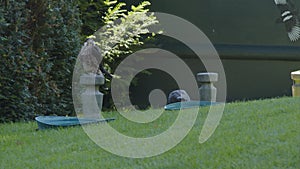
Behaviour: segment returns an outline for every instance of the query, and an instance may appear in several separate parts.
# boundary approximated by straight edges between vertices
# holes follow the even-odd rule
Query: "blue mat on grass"
[[[193,108],[201,106],[208,106],[213,105],[220,104],[219,102],[215,102],[203,101],[188,101],[186,102],[178,102],[169,104],[164,107],[165,110],[178,110],[182,109]]]
[[[42,130],[43,129],[53,128],[62,127],[66,127],[79,125],[95,123],[104,122],[108,122],[114,120],[115,120],[115,118],[99,119],[80,118],[74,117],[56,116],[39,116],[34,119],[36,120],[38,125],[38,129]]]

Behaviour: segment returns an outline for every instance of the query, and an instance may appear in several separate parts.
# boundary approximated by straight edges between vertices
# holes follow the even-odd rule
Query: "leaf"
[[[4,99],[7,100],[8,98],[1,94],[0,95],[0,99]]]
[[[115,4],[119,1],[115,0],[113,1],[109,0],[105,0],[104,3],[105,5],[110,6]]]

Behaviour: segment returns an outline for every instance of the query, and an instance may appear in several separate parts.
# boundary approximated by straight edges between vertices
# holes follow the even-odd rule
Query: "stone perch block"
[[[300,70],[292,72],[291,73],[291,78],[293,81],[292,91],[293,97],[299,97],[300,95]]]
[[[105,79],[103,75],[101,74],[97,75],[99,74],[95,74],[89,73],[91,74],[85,74],[80,77],[80,84],[85,85],[97,85],[95,86],[103,85],[105,83]]]
[[[209,72],[205,73],[198,73],[197,75],[197,79],[199,83],[200,81],[201,87],[199,88],[200,100],[201,101],[217,102],[216,101],[217,90],[214,86],[213,83],[218,81],[218,74],[216,73]]]
[[[81,99],[83,110],[84,116],[88,118],[95,118],[95,119],[99,118],[100,113],[99,110],[101,111],[102,107],[103,99],[103,92],[102,94],[99,90],[100,85],[103,85],[105,80],[104,76],[102,74],[98,75],[98,74],[89,73],[87,74],[83,74],[80,78],[80,84],[84,86],[85,90],[81,95]],[[98,107],[94,106],[97,105],[98,105]]]
[[[213,73],[207,72],[209,73],[198,73],[197,76],[197,80],[201,83],[206,83],[217,82],[218,80],[218,75],[217,73]]]

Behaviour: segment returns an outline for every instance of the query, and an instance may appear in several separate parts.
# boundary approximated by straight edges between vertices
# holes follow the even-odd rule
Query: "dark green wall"
[[[275,23],[275,20],[281,15],[273,0],[198,0],[185,0],[187,1],[179,0],[152,0],[152,11],[163,12],[173,14],[183,18],[198,26],[210,39],[214,43],[239,44],[272,45],[299,45],[300,43],[290,43],[286,34],[284,25]],[[300,6],[298,1],[296,6]]]
[[[300,69],[300,61],[287,61],[265,60],[231,60],[222,60],[226,75],[227,87],[227,101],[244,100],[267,98],[283,96],[291,96],[291,91],[292,81],[290,78],[290,72]],[[178,87],[175,82],[168,74],[157,71],[152,71],[152,75],[147,75],[139,76],[139,85],[136,87],[132,87],[132,99],[135,104],[143,104],[147,101],[150,91],[158,88],[163,90],[167,94]],[[200,72],[204,72],[205,68],[199,63],[197,59],[192,58],[190,59],[184,59],[193,71],[195,75]],[[214,85],[219,89],[219,82]],[[169,61],[165,60],[166,64]]]
[[[194,24],[205,33],[215,46],[219,54],[225,69],[227,84],[227,101],[254,99],[291,95],[291,87],[292,83],[289,72],[300,69],[300,40],[294,43],[290,42],[287,36],[284,25],[275,23],[275,21],[281,14],[272,0],[225,0],[190,0],[186,1],[178,0],[152,0],[151,11],[162,12],[173,14],[183,18]],[[176,88],[176,85],[172,79],[161,72],[153,71],[153,74],[148,76],[140,75],[140,85],[136,87],[132,87],[132,99],[134,103],[143,104],[147,101],[149,92],[153,89],[158,88],[162,88],[167,93]],[[188,51],[184,45],[179,45],[176,43],[165,44],[164,48],[175,53],[186,62],[195,74],[206,70],[201,62],[197,61],[192,52]],[[138,3],[139,2],[126,0],[130,2]],[[296,5],[300,7],[300,1]]]

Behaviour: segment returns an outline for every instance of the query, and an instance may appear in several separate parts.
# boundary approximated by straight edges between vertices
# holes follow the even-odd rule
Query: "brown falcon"
[[[83,67],[83,68],[86,73],[93,73],[98,74],[102,72],[100,71],[99,70],[99,66],[102,60],[101,50],[100,49],[95,43],[93,39],[88,39],[84,44],[84,45],[81,49],[80,53],[79,54],[79,58]]]

